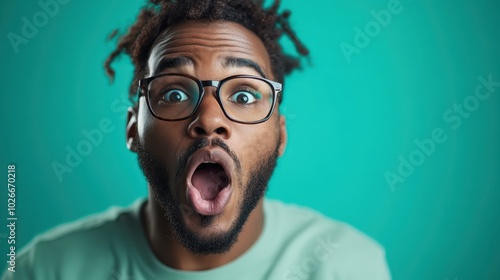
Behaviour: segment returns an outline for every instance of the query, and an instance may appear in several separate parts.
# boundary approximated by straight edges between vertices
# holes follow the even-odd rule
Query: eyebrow
[[[255,62],[251,60],[242,58],[232,57],[227,57],[224,64],[224,67],[245,67],[252,68],[264,78],[266,78],[266,76],[264,72],[260,66]]]
[[[179,68],[184,66],[193,65],[195,65],[194,64],[193,60],[187,57],[181,56],[177,57],[171,58],[165,58],[161,59],[157,66],[155,70],[155,73],[159,73],[165,70],[175,68]]]
[[[179,68],[185,66],[190,66],[194,65],[194,61],[190,58],[183,56],[171,58],[165,58],[161,59],[157,66],[154,70],[155,73],[159,73],[168,69]],[[224,68],[231,67],[245,67],[250,68],[256,71],[261,77],[266,78],[264,72],[260,66],[255,62],[251,60],[242,58],[232,57],[226,57],[224,64]]]

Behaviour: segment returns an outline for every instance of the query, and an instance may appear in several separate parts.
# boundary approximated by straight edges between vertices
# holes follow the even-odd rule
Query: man
[[[155,0],[141,11],[135,24],[119,40],[117,48],[106,61],[106,70],[113,76],[110,64],[121,52],[130,55],[135,68],[130,94],[133,103],[129,110],[126,129],[127,147],[138,155],[139,164],[148,182],[149,195],[147,200],[139,200],[127,209],[114,208],[102,214],[60,227],[35,239],[18,257],[15,273],[6,272],[4,279],[383,279],[390,279],[383,250],[378,244],[346,224],[330,220],[312,211],[264,199],[264,194],[278,157],[283,153],[287,137],[284,117],[278,109],[283,93],[283,77],[298,66],[298,60],[284,54],[278,42],[282,32],[290,36],[301,54],[307,56],[307,50],[299,41],[288,25],[288,12],[278,14],[278,1],[265,10],[261,1],[163,1]]]

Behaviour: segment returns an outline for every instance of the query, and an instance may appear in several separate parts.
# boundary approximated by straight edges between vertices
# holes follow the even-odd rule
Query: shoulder
[[[48,279],[56,277],[55,272],[78,267],[88,267],[97,263],[101,266],[107,266],[106,262],[111,259],[113,252],[120,248],[119,244],[123,244],[124,234],[128,232],[127,228],[136,226],[138,212],[143,200],[138,200],[127,208],[119,207],[112,207],[101,213],[91,215],[69,223],[58,226],[36,237],[22,249],[16,259],[16,271],[17,279],[30,279],[30,276],[24,278],[20,276],[30,272],[38,279]],[[106,247],[112,250],[101,250]]]
[[[122,207],[114,206],[101,213],[93,214],[69,223],[58,226],[45,233],[38,236],[31,242],[26,247],[23,251],[28,251],[31,247],[36,246],[42,247],[48,245],[51,247],[59,245],[64,245],[69,242],[75,246],[83,246],[87,242],[95,242],[99,243],[103,240],[112,239],[114,233],[134,222],[136,211],[140,201],[136,201],[133,205],[126,208]]]
[[[377,241],[347,223],[329,218],[314,210],[304,207],[272,200],[266,200],[266,210],[273,222],[273,229],[280,234],[275,239],[284,238],[285,242],[281,243],[288,256],[298,255],[297,259],[292,260],[296,265],[294,269],[289,271],[290,275],[297,273],[302,266],[304,271],[311,271],[307,274],[314,279],[322,279],[323,275],[335,276],[339,279],[391,279],[385,258],[385,250]]]
[[[297,234],[324,233],[331,235],[331,238],[341,243],[352,244],[366,249],[383,250],[383,247],[373,239],[347,223],[327,217],[319,212],[310,208],[293,204],[289,204],[274,200],[266,199],[266,206],[274,216],[273,219],[280,228],[286,228],[287,230]]]

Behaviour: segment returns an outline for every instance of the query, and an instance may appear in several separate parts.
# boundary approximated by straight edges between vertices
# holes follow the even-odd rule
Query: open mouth
[[[199,150],[192,155],[188,161],[186,184],[186,193],[187,199],[195,211],[200,214],[207,216],[216,215],[222,212],[229,202],[232,194],[231,177],[231,172],[233,169],[233,162],[230,156],[221,149],[203,149]]]
[[[222,189],[228,186],[229,182],[229,178],[223,168],[219,163],[206,162],[199,165],[194,172],[191,179],[192,184],[200,193],[201,197],[205,200],[213,201],[217,196]]]

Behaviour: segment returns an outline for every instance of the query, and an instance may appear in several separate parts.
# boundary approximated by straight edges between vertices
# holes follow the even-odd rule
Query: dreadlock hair
[[[166,28],[181,22],[191,20],[228,21],[237,23],[254,32],[262,41],[269,55],[273,73],[279,83],[283,83],[285,75],[300,67],[300,57],[294,57],[284,53],[278,41],[284,32],[290,38],[300,56],[307,56],[310,52],[300,41],[290,26],[288,20],[291,11],[286,10],[281,13],[278,12],[280,0],[275,0],[273,4],[267,9],[263,7],[264,0],[148,0],[147,4],[141,9],[135,23],[131,25],[127,33],[119,37],[116,49],[107,58],[104,65],[108,77],[113,81],[115,72],[111,66],[112,62],[123,53],[130,56],[134,67],[133,79],[129,89],[129,97],[133,97],[136,93],[138,82],[147,72],[147,61],[154,43],[157,38]],[[108,38],[112,39],[117,36],[119,30],[114,30]]]

